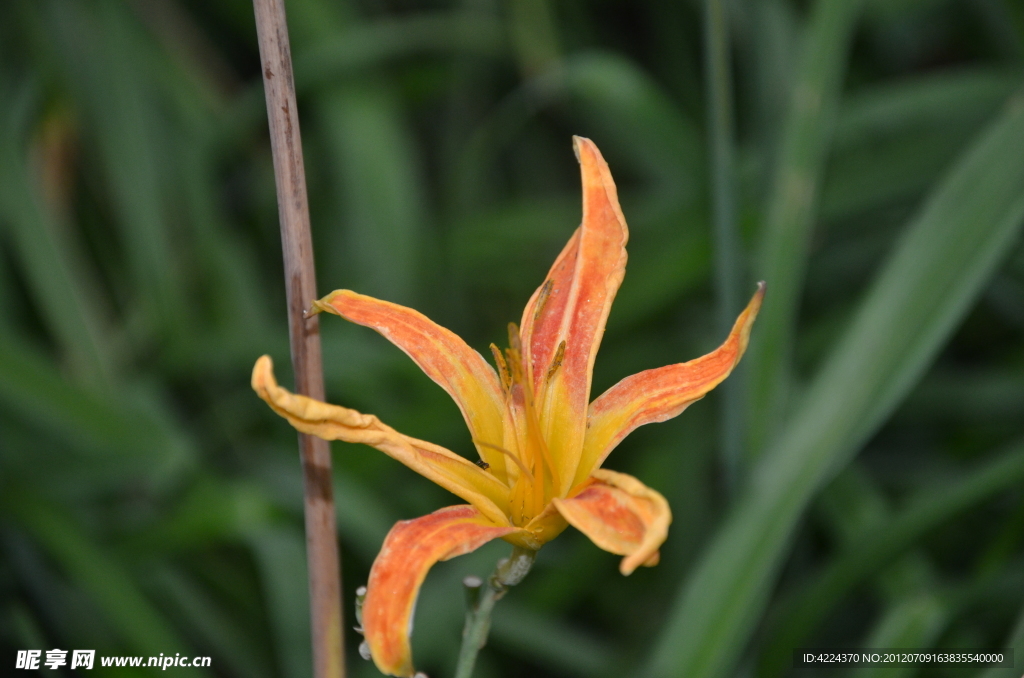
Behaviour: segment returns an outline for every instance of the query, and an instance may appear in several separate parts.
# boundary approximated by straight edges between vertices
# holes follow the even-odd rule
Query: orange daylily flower
[[[575,137],[575,149],[582,168],[583,220],[526,306],[520,327],[509,325],[509,348],[502,352],[491,346],[497,370],[460,338],[414,310],[343,289],[314,302],[315,308],[375,329],[410,356],[425,373],[449,393],[460,408],[482,462],[481,466],[437,445],[402,435],[373,416],[290,393],[275,382],[270,357],[262,356],[253,368],[252,385],[261,398],[302,433],[374,446],[468,502],[394,525],[371,569],[362,613],[365,637],[377,667],[386,674],[405,678],[414,675],[409,639],[414,604],[421,584],[433,563],[467,553],[498,537],[525,549],[537,549],[572,524],[602,549],[624,556],[619,569],[627,576],[641,565],[656,565],[672,517],[665,498],[632,476],[600,468],[611,451],[636,427],[676,416],[726,378],[742,356],[765,289],[762,283],[721,347],[701,358],[628,376],[590,403],[592,369],[611,304],[624,275],[628,231],[608,167],[596,146],[588,139]]]

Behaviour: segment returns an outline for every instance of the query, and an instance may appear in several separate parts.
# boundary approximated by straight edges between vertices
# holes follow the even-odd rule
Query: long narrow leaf
[[[1024,144],[1024,101],[1017,96],[937,188],[914,220],[868,292],[851,325],[815,379],[787,429],[763,459],[744,494],[685,585],[657,646],[651,669],[656,676],[685,675],[689,678],[714,678],[726,672],[744,648],[755,621],[765,605],[799,519],[814,493],[849,461],[863,442],[878,428],[920,376],[972,304],[999,261],[1014,242],[1024,217],[1024,156],[1018,151]]]
[[[142,593],[129,573],[109,554],[91,540],[75,523],[55,509],[24,495],[11,499],[9,507],[18,518],[74,582],[85,590],[105,613],[109,622],[115,627],[131,651],[152,656],[177,652],[190,655],[189,648],[163,616]],[[206,671],[200,670],[196,675],[208,675]]]
[[[412,16],[360,23],[340,32],[331,33],[315,44],[297,53],[295,59],[296,83],[300,91],[311,90],[333,82],[337,82],[367,69],[378,67],[388,60],[415,55],[422,52],[436,52],[442,54],[463,52],[477,56],[497,57],[505,50],[504,37],[499,23],[486,15],[460,11],[452,12],[420,13]]]
[[[1022,607],[1013,628],[1004,644],[1005,648],[1014,650],[1015,660],[1015,664],[1013,668],[997,668],[993,667],[979,673],[977,678],[1018,678],[1018,671],[1016,667],[1020,665],[1022,656],[1024,658],[1024,607]]]
[[[977,69],[953,74],[927,75],[863,90],[845,100],[836,123],[834,146],[822,189],[821,214],[824,220],[836,220],[907,197],[917,195],[933,182],[1007,99],[1018,85],[1020,77],[990,69]]]
[[[886,611],[864,642],[863,648],[930,648],[945,628],[950,615],[947,604],[934,593],[929,592],[913,596],[907,596],[905,600]],[[902,678],[914,675],[919,667],[909,664],[896,667],[890,666],[871,666],[858,673],[866,678]]]
[[[26,159],[28,130],[20,114],[26,99],[22,91],[18,104],[10,107],[0,122],[0,232],[9,232],[38,310],[58,343],[73,372],[94,386],[104,383],[110,376],[110,357],[106,349],[91,278],[84,275],[84,259],[66,229],[59,229],[53,214],[45,210],[36,187],[30,177]],[[50,126],[62,128],[56,133],[69,134],[67,121],[54,120]],[[61,162],[45,157],[42,162]]]
[[[191,451],[180,434],[136,402],[111,396],[104,398],[68,383],[40,352],[13,338],[0,336],[0,401],[5,409],[64,441],[70,448],[96,459],[119,457],[127,462],[135,461],[144,462],[151,471],[181,466],[191,458]]]
[[[568,675],[583,676],[606,675],[609,666],[615,666],[620,659],[615,649],[582,631],[547,618],[509,600],[496,614],[493,623],[493,644],[511,649],[524,656],[558,669]]]
[[[416,145],[391,88],[381,82],[335,89],[323,96],[319,108],[325,138],[334,160],[334,192],[339,203],[332,228],[315,231],[324,264],[321,268],[333,287],[350,286],[365,293],[399,303],[411,303],[414,298],[414,278],[426,235],[422,221],[426,210]]]
[[[822,172],[838,108],[841,86],[845,75],[849,46],[862,2],[858,0],[819,0],[814,6],[804,45],[799,74],[793,90],[762,235],[761,247],[755,272],[757,277],[768,282],[769,290],[759,317],[759,341],[752,344],[747,363],[749,374],[748,452],[755,456],[763,451],[785,409],[791,347],[820,187]]]
[[[290,678],[302,678],[312,675],[309,606],[307,599],[308,585],[304,540],[298,531],[281,528],[266,530],[252,537],[251,544],[261,575],[267,601],[275,643],[274,647],[280,675]]]
[[[1019,443],[953,486],[940,491],[932,491],[891,520],[884,531],[868,534],[853,543],[796,597],[779,620],[778,627],[781,631],[764,654],[780,658],[807,636],[821,621],[830,608],[867,575],[878,570],[929,530],[999,492],[1024,482],[1024,444]]]

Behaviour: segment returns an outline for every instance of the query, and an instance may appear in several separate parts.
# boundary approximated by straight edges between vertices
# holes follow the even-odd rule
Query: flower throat
[[[545,374],[543,387],[538,390],[533,377],[533,372],[525,363],[519,327],[514,323],[508,323],[509,347],[503,352],[493,343],[490,347],[498,369],[505,398],[506,423],[512,427],[511,436],[507,433],[504,441],[511,449],[479,441],[480,445],[499,451],[514,463],[518,471],[514,478],[509,474],[511,486],[509,511],[514,524],[523,525],[542,511],[559,491],[561,480],[546,440],[538,414],[544,403],[537,398],[539,390],[541,399],[547,391],[546,387],[561,366],[565,350],[565,341],[560,342],[551,364]]]

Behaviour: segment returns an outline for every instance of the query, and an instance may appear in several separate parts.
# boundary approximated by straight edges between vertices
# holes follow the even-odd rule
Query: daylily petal
[[[567,491],[578,464],[584,433],[594,359],[603,334],[610,307],[624,275],[628,230],[618,202],[617,191],[607,165],[596,146],[589,139],[574,137],[575,149],[580,162],[583,190],[583,215],[581,225],[554,263],[545,282],[534,294],[524,311],[522,326],[524,361],[530,372],[540,408],[540,419],[562,482],[561,494]],[[564,340],[564,352],[558,365],[559,347]]]
[[[401,462],[413,470],[475,506],[494,523],[508,525],[508,519],[503,508],[507,506],[508,489],[501,481],[466,459],[442,447],[403,435],[379,421],[377,417],[289,392],[277,384],[272,371],[272,362],[269,356],[262,356],[255,364],[252,377],[252,387],[268,405],[300,432],[315,435],[324,439],[366,444],[379,450]]]
[[[442,509],[417,519],[398,522],[388,534],[370,572],[362,616],[364,634],[376,666],[384,674],[406,678],[414,674],[409,640],[417,595],[428,571],[435,563],[468,553],[490,541],[523,530],[514,527],[495,525],[473,507],[461,505]]]
[[[461,410],[474,441],[501,445],[503,396],[496,373],[486,360],[454,333],[438,325],[419,312],[409,308],[346,290],[338,290],[313,303],[316,309],[336,314],[352,322],[374,329],[406,353],[433,380],[448,392]],[[482,445],[476,445],[479,455],[501,479],[505,480],[505,460],[500,452]]]
[[[598,547],[615,554],[628,556],[619,564],[621,573],[628,576],[640,565],[652,566],[658,564],[659,548],[666,538],[668,527],[671,522],[671,513],[667,502],[661,494],[649,488],[632,476],[599,468],[573,497],[566,499],[554,498],[553,503],[568,522],[589,537]]]
[[[583,453],[574,482],[581,482],[596,468],[600,467],[611,451],[633,430],[641,425],[668,420],[680,414],[688,405],[700,399],[728,376],[743,355],[764,294],[764,284],[760,282],[758,291],[737,319],[727,339],[718,349],[692,361],[640,372],[622,380],[596,399],[591,405]]]

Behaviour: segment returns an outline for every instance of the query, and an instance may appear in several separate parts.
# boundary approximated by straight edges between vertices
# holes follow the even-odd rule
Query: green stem
[[[485,584],[475,577],[469,577],[464,581],[469,598],[469,607],[463,632],[463,640],[458,659],[455,678],[471,678],[478,654],[485,644],[490,628],[492,612],[497,601],[504,596],[510,586],[518,584],[530,570],[537,552],[516,546],[509,557],[501,560]]]
[[[718,330],[724,335],[728,333],[740,308],[740,285],[739,248],[735,213],[734,162],[734,130],[729,38],[728,27],[722,0],[705,0],[705,70],[708,125],[710,137],[710,168],[712,191],[713,227]],[[724,384],[720,433],[725,474],[729,488],[735,487],[741,472],[743,417],[740,385],[736,375]]]

